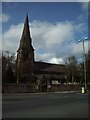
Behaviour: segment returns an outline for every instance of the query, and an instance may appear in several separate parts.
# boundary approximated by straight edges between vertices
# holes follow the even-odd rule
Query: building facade
[[[19,47],[17,51],[16,69],[17,71],[17,83],[35,83],[35,81],[38,85],[41,84],[45,87],[44,85],[48,86],[47,85],[47,83],[50,88],[50,85],[55,83],[56,82],[58,84],[66,81],[66,76],[65,78],[66,70],[66,66],[61,64],[52,64],[43,62],[39,62],[35,61],[34,56],[34,49],[32,45],[32,39],[30,34],[29,25],[28,16],[27,14],[26,19],[24,25],[24,26],[21,38]]]

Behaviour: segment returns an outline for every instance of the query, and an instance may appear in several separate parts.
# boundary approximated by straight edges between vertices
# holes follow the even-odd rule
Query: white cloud
[[[79,43],[71,43],[69,47],[72,51],[70,52],[72,56],[73,55],[77,55],[78,56],[83,54],[83,47],[82,42],[77,42]],[[85,53],[89,52],[88,51],[88,41],[85,41],[84,43]]]
[[[83,12],[80,16],[79,19],[83,21],[83,20],[87,20],[88,23],[88,14],[89,16],[88,9],[88,5],[89,5],[88,1],[85,2],[80,2],[82,11]]]
[[[87,25],[86,28],[88,25],[88,14],[89,16],[88,9],[88,3],[89,5],[88,1],[89,0],[87,0],[84,2],[81,0],[79,4],[80,4],[81,14],[80,13],[77,20],[79,21],[80,24],[80,22],[85,22],[85,20]],[[86,23],[84,23],[84,24],[85,24]]]
[[[35,53],[36,62],[37,61],[42,61],[46,62],[44,61],[48,62],[50,58],[51,59],[53,56],[53,54],[51,53],[45,53],[41,54],[39,53]]]
[[[50,50],[51,52],[52,48],[54,51],[54,47],[59,45],[60,46],[64,41],[68,42],[70,39],[74,37],[74,32],[73,25],[72,23],[67,21],[65,22],[59,22],[55,24],[50,23],[46,22],[41,22],[35,21],[31,23],[32,27],[31,25],[31,32],[33,39],[33,43],[37,50],[38,49]]]
[[[5,50],[6,49],[7,50],[17,52],[15,51],[19,48],[18,47],[20,40],[22,30],[23,26],[22,22],[21,24],[14,26],[16,25],[12,25],[9,29],[10,30],[6,31],[3,35],[2,33],[2,39],[3,49]]]
[[[54,57],[54,54],[52,53],[46,53],[42,54],[36,53],[35,54],[36,61],[41,61],[51,63],[60,64],[64,64],[64,62],[62,58],[58,58]]]
[[[46,62],[59,63],[63,63],[63,59],[65,56],[81,54],[82,49],[82,45],[79,43],[73,42],[71,42],[75,40],[77,30],[78,31],[84,31],[84,25],[81,23],[77,25],[74,24],[68,21],[55,23],[56,24],[46,22],[34,21],[32,23],[31,21],[30,29],[33,45],[35,49],[35,59],[39,61],[40,60]],[[21,24],[15,25],[17,26],[13,25],[9,28],[9,30],[4,33],[3,34],[3,49],[4,49],[16,52],[18,48],[22,32],[23,28],[23,23],[19,23]]]
[[[10,16],[9,15],[2,13],[4,14],[0,14],[0,22],[8,22],[10,18]]]
[[[57,58],[53,57],[53,58],[49,60],[49,63],[62,64],[64,64],[64,62],[62,58]]]
[[[56,45],[61,44],[65,41],[69,41],[72,36],[73,38],[73,33],[72,24],[68,22],[65,22],[61,23],[57,23],[57,24],[50,27],[49,26],[49,30],[45,33],[47,34],[44,34],[44,38],[46,41],[46,46],[49,48]]]
[[[81,5],[82,9],[88,12],[88,0],[85,2],[81,2]]]
[[[84,31],[88,30],[87,25],[86,28],[84,23],[80,23],[74,26],[76,32],[77,30],[79,33]]]

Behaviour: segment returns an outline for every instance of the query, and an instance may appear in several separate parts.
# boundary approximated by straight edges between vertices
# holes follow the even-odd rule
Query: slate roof
[[[35,62],[34,65],[34,69],[35,73],[43,73],[46,74],[44,73],[50,74],[48,73],[52,74],[50,73],[55,74],[62,74],[66,73],[66,66],[62,64],[54,64],[42,62]]]

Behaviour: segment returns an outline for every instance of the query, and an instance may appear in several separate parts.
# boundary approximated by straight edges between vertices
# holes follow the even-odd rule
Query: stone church
[[[16,69],[17,73],[17,83],[29,83],[27,84],[35,83],[39,85],[40,84],[42,84],[42,86],[46,85],[51,86],[53,84],[57,84],[64,83],[66,80],[66,76],[65,78],[66,72],[66,66],[61,64],[54,64],[42,62],[35,61],[34,56],[34,49],[32,45],[32,39],[30,34],[29,25],[28,16],[27,14],[26,19],[24,25],[24,26],[21,38],[19,47],[17,51]]]

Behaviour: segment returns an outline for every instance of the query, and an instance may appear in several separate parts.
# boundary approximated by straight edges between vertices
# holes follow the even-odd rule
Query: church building
[[[43,87],[44,84],[48,84],[48,86],[51,86],[53,84],[57,84],[64,83],[66,80],[66,76],[65,78],[66,72],[66,66],[61,64],[54,64],[42,62],[35,61],[34,56],[34,49],[32,45],[32,39],[30,34],[29,25],[28,16],[27,14],[26,19],[24,25],[24,26],[22,34],[20,41],[20,44],[18,49],[17,52],[16,68],[17,74],[17,81],[18,85],[20,83],[35,83],[39,85],[40,84],[42,84]]]

